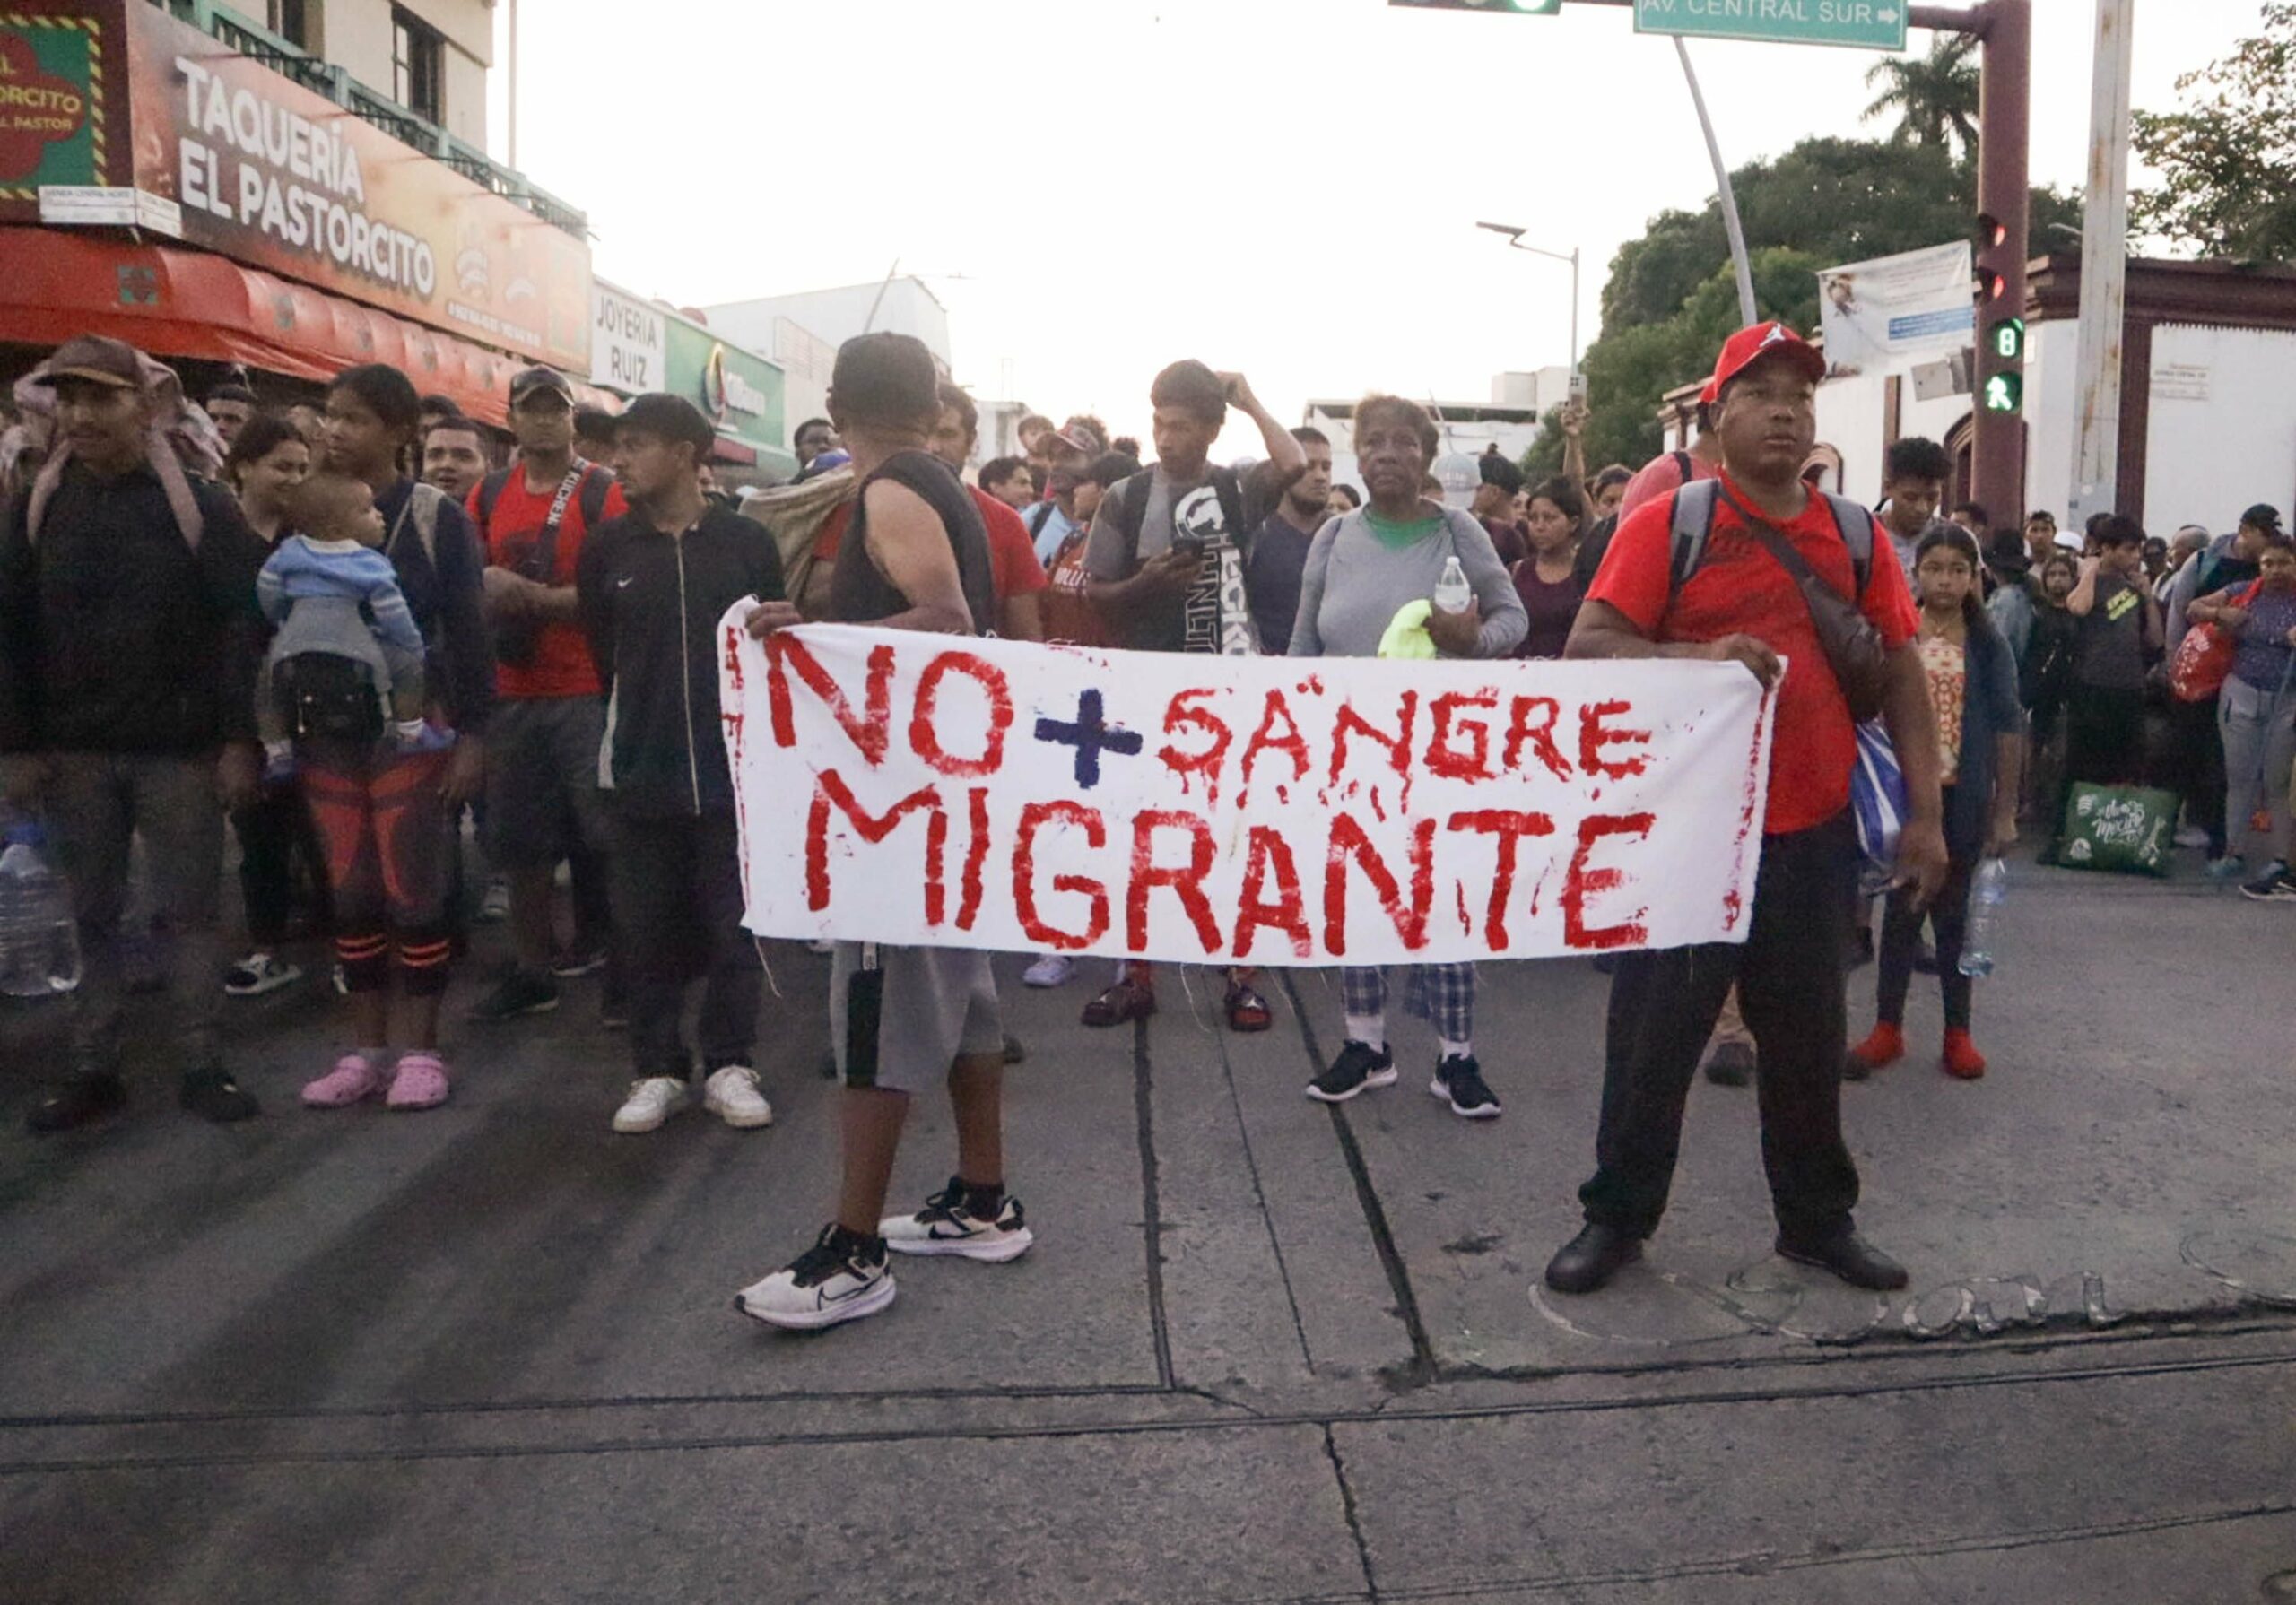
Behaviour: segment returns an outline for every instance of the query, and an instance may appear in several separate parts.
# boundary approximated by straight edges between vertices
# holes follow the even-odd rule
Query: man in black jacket
[[[27,1117],[33,1132],[71,1130],[115,1111],[126,1099],[119,1071],[122,997],[119,934],[133,837],[143,834],[158,909],[168,929],[172,1013],[168,1036],[183,1054],[182,1105],[213,1121],[244,1120],[258,1109],[221,1066],[218,1031],[222,959],[217,920],[224,808],[253,800],[259,773],[252,697],[264,630],[254,586],[265,551],[228,494],[185,474],[152,427],[156,399],[137,351],[120,342],[84,335],[64,343],[35,377],[54,392],[60,468],[54,464],[0,525],[0,790],[13,804],[43,811],[71,883],[83,958],[67,1073]]]
[[[772,1119],[751,1062],[759,1006],[760,959],[745,930],[734,787],[718,713],[715,625],[738,600],[780,601],[785,594],[776,545],[764,527],[708,501],[700,472],[716,436],[699,409],[678,396],[656,393],[637,398],[617,421],[617,466],[632,512],[602,524],[585,543],[577,576],[579,611],[609,701],[602,776],[618,826],[614,916],[628,953],[628,997],[636,1078],[613,1124],[618,1132],[652,1132],[689,1100],[691,1064],[679,1032],[684,985],[696,972],[707,977],[700,1023],[706,1106],[732,1126],[761,1127]]]

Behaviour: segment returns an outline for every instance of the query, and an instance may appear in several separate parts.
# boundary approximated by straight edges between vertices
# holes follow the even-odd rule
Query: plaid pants
[[[1472,1041],[1476,987],[1476,970],[1473,962],[1412,965],[1405,999],[1405,1013],[1428,1020],[1443,1041],[1462,1042]],[[1375,967],[1343,967],[1341,973],[1343,1008],[1351,1016],[1379,1015],[1385,1012],[1387,991],[1386,969]]]

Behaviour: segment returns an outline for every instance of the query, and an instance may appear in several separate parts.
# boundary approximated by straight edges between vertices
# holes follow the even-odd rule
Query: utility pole
[[[1703,134],[1718,187],[1719,203],[1733,257],[1743,326],[1752,325],[1759,319],[1749,257],[1734,189],[1687,47],[1682,36],[1675,35],[1674,43]]]
[[[2125,320],[2134,0],[2097,0],[2097,33],[2080,291],[2075,437],[2071,511],[2076,529],[2095,513],[2122,510],[2141,517],[2142,508],[2117,509]]]
[[[1974,35],[1982,44],[1978,206],[1991,239],[1979,240],[1978,265],[1990,284],[1989,299],[1997,315],[2022,321],[2025,309],[2030,246],[2030,93],[2032,0],[1986,0],[1970,10],[1918,4],[1908,9],[1914,28]],[[1974,468],[1970,495],[1998,516],[2022,516],[2025,478],[2025,422],[2022,405],[2024,351],[2022,335],[2010,345],[1987,337],[1986,308],[1979,308],[1972,419]],[[2014,402],[2004,409],[1987,404],[1994,395]]]
[[[507,131],[507,166],[514,171],[517,171],[519,54],[518,0],[507,0],[508,56]]]

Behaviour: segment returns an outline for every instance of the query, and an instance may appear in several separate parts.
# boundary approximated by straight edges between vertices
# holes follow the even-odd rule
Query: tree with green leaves
[[[1968,160],[1979,146],[1977,119],[1980,103],[1980,71],[1973,58],[1980,41],[1972,34],[1945,33],[1937,36],[1926,57],[1890,56],[1876,63],[1866,74],[1866,83],[1881,91],[1862,114],[1867,120],[1895,114],[1899,120],[1890,137],[1891,144],[1929,146]]]
[[[2296,4],[2275,2],[2262,6],[2262,32],[2239,41],[2231,56],[2177,80],[2179,111],[2134,113],[2133,144],[2143,162],[2161,174],[2161,182],[2131,196],[2131,227],[2139,235],[2239,262],[2283,261],[2296,256]]]
[[[1752,265],[1758,311],[1810,332],[1817,322],[1818,270],[1915,250],[1968,237],[1975,217],[1975,168],[1941,143],[1818,138],[1805,141],[1774,159],[1748,164],[1732,175]],[[1707,372],[1722,341],[1739,325],[1739,309],[1718,200],[1699,211],[1663,213],[1615,255],[1602,295],[1602,334],[1584,354],[1592,412],[1584,438],[1589,464],[1622,461],[1639,467],[1658,449],[1657,407],[1665,391]],[[2049,223],[2080,221],[2078,200],[2042,187],[2032,192],[2031,224],[2036,240],[2046,240]],[[1533,451],[1534,470],[1560,463],[1560,440],[1549,433]]]

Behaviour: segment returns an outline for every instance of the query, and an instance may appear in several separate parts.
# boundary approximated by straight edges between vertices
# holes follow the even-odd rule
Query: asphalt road
[[[1219,1031],[1209,976],[1168,975],[1163,1015],[1137,1032],[1086,1033],[1072,1023],[1085,990],[1006,995],[1031,1056],[1011,1075],[1010,1171],[1040,1241],[1011,1266],[905,1262],[887,1315],[812,1339],[771,1334],[731,1313],[730,1293],[803,1247],[825,1214],[835,1166],[831,1086],[818,1077],[825,961],[777,946],[763,1060],[777,1124],[744,1134],[692,1112],[644,1139],[607,1130],[627,1071],[584,982],[555,1016],[489,1032],[458,1027],[455,1101],[423,1115],[300,1111],[292,1092],[335,1046],[329,996],[317,988],[235,1007],[234,1066],[272,1112],[247,1127],[211,1129],[174,1110],[163,1039],[145,1039],[130,1115],[101,1131],[35,1143],[13,1119],[55,1055],[57,1022],[33,1010],[0,1017],[0,1601],[547,1601],[1441,1602],[2230,1601],[2296,1598],[2296,1011],[2289,1002],[2296,914],[2196,888],[2030,872],[2014,892],[2000,976],[1980,990],[1978,1037],[1995,1069],[1972,1085],[1937,1073],[1935,985],[1918,979],[1909,1062],[1846,1093],[1869,1233],[1914,1269],[1907,1296],[1860,1296],[1772,1258],[1750,1092],[1698,1089],[1672,1212],[1646,1262],[1598,1297],[1566,1301],[1534,1287],[1591,1156],[1603,983],[1577,961],[1488,969],[1480,1046],[1506,1117],[1470,1127],[1421,1090],[1434,1048],[1416,1022],[1396,1029],[1404,1080],[1338,1112],[1309,1103],[1300,1086],[1337,1036],[1336,984],[1300,972],[1266,1037]],[[918,1198],[947,1175],[947,1115],[920,1100],[897,1188]],[[1852,989],[1856,1028],[1868,1022],[1871,970]]]

